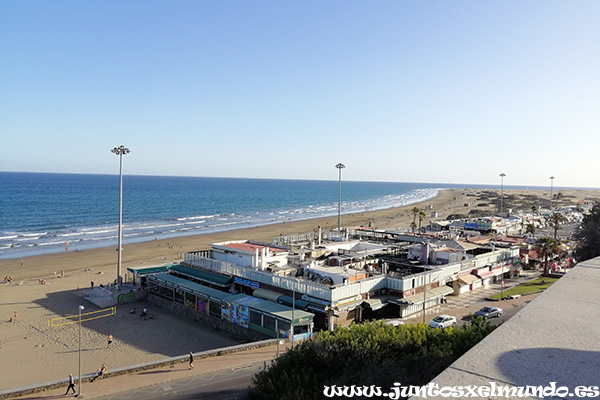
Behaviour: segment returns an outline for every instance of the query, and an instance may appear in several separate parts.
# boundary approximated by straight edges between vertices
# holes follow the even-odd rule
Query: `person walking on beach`
[[[189,370],[193,369],[194,367],[193,363],[194,359],[193,354],[191,351],[189,354]]]
[[[110,347],[113,342],[113,336],[110,334],[109,333],[107,340],[108,338],[108,348],[110,348]]]
[[[69,384],[65,394],[65,396],[68,394],[70,389],[74,390],[73,391],[73,394],[76,394],[75,388],[75,384],[74,379],[72,374],[69,374]]]

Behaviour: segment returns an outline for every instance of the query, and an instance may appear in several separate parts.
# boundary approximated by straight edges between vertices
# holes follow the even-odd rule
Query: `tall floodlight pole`
[[[81,385],[81,312],[84,308],[84,307],[80,305],[79,308],[79,349],[78,353],[79,363],[79,373],[78,388],[78,392],[77,397],[78,397],[82,396]]]
[[[121,255],[122,249],[122,203],[123,181],[123,176],[122,172],[123,166],[123,155],[130,153],[130,149],[122,145],[114,148],[110,151],[119,156],[120,160],[120,180],[119,203],[119,214],[118,237],[118,243],[117,276],[117,284],[121,285],[122,281],[121,270],[121,265],[122,259]]]
[[[551,183],[551,190],[550,194],[551,200],[551,211],[553,211],[553,180],[556,178],[553,176],[550,177]]]
[[[501,177],[501,191],[500,208],[500,215],[502,215],[503,211],[503,180],[506,175],[503,173],[502,172],[499,176]]]
[[[337,225],[338,229],[338,232],[341,236],[341,181],[342,169],[345,168],[345,164],[339,163],[334,166],[339,170],[339,191],[338,212],[338,221]]]

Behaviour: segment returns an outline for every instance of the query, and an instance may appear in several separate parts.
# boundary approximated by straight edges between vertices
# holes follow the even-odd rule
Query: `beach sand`
[[[89,287],[92,280],[97,285],[112,282],[116,277],[116,255],[115,247],[66,252],[23,258],[0,260],[0,277],[13,276],[13,284],[0,284],[0,390],[65,378],[71,373],[77,374],[78,325],[74,324],[51,328],[47,322],[53,318],[77,314],[79,305],[83,305],[86,312],[95,311],[97,307],[81,299],[78,289]],[[82,323],[83,374],[93,372],[106,362],[108,369],[119,367],[240,343],[240,340],[218,332],[204,329],[197,323],[169,313],[150,304],[151,313],[156,315],[156,320],[142,321],[127,312],[135,306],[140,310],[145,303],[118,306],[116,315]],[[225,232],[156,240],[123,245],[122,268],[156,265],[176,261],[179,253],[208,249],[212,243],[231,240],[255,240],[269,242],[281,234],[286,235],[316,231],[318,225],[327,230],[337,227],[337,216],[275,224]],[[348,227],[371,226],[381,229],[408,228],[413,220],[412,208],[417,207],[426,211],[427,215],[422,224],[427,225],[436,211],[440,220],[451,214],[467,214],[472,209],[489,210],[492,215],[495,207],[491,199],[499,196],[499,190],[449,189],[440,191],[437,197],[418,204],[382,210],[342,215],[342,225]],[[530,209],[532,205],[549,204],[550,192],[504,190],[504,207]],[[575,204],[584,199],[600,200],[600,190],[570,190],[560,192],[563,196],[558,204]],[[107,337],[111,333],[116,341],[108,348]],[[19,314],[16,322],[8,322],[15,311]],[[39,279],[47,280],[48,284],[39,284]]]

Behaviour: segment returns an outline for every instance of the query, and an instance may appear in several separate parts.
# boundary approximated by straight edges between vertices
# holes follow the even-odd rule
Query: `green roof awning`
[[[264,289],[255,289],[253,292],[253,296],[259,298],[263,299],[277,303],[278,302],[278,298],[282,296],[284,294]]]
[[[222,287],[228,287],[232,286],[233,282],[233,277],[213,274],[209,272],[194,268],[193,268],[178,264],[171,266],[170,271],[188,278],[195,279],[211,284]]]
[[[230,293],[225,292],[196,283],[183,278],[176,277],[167,273],[160,274],[156,274],[148,276],[148,281],[153,282],[159,285],[183,290],[189,293],[199,295],[214,300],[223,301],[232,296]]]
[[[132,268],[127,268],[128,271],[134,274],[143,275],[152,274],[157,273],[168,272],[170,266],[156,266],[158,267],[154,267]]]

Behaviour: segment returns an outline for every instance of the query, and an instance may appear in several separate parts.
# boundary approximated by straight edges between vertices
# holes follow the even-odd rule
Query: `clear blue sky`
[[[392,1],[306,0],[300,1],[102,0],[93,1],[3,0],[0,4],[0,171],[118,173],[118,158],[109,151],[122,143],[133,150],[123,161],[126,174],[337,180],[336,162],[347,164],[342,176],[348,180],[499,184],[502,171],[507,185],[549,185],[551,175],[555,176],[554,186],[600,187],[600,1],[514,1]]]

